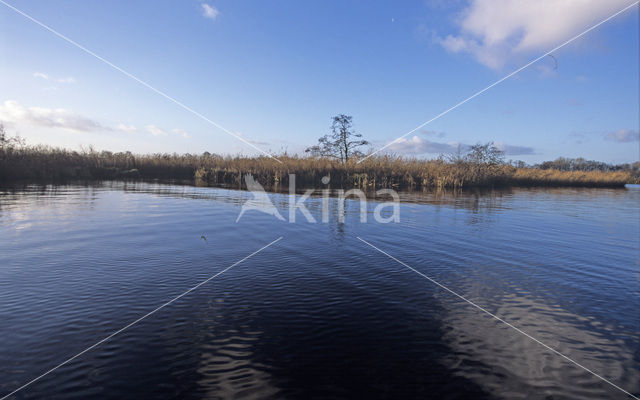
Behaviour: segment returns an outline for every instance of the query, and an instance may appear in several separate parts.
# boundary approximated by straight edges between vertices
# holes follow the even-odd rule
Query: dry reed
[[[136,155],[129,152],[114,153],[89,150],[80,152],[42,146],[0,147],[0,182],[48,180],[139,179],[190,180],[202,185],[240,185],[242,176],[250,172],[263,186],[288,186],[289,174],[295,174],[297,187],[324,187],[321,182],[322,177],[329,176],[332,187],[391,188],[451,188],[505,186],[511,185],[526,186],[560,186],[619,187],[625,184],[638,182],[638,178],[627,171],[605,172],[560,171],[551,169],[519,168],[506,164],[485,164],[462,161],[452,162],[441,160],[423,160],[393,156],[383,156],[373,157],[360,164],[351,162],[344,164],[328,159],[280,155],[281,164],[267,157],[219,156],[206,153],[199,155],[158,154]]]

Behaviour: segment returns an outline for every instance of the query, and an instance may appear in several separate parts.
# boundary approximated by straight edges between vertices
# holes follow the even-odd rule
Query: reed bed
[[[201,185],[217,186],[222,185],[241,186],[244,174],[251,174],[265,187],[288,187],[289,174],[295,174],[297,187],[326,187],[320,180],[328,175],[331,187],[355,187],[372,189],[385,188],[453,188],[507,186],[555,186],[620,187],[627,183],[639,183],[638,176],[628,171],[603,172],[561,171],[552,169],[518,168],[505,163],[490,164],[465,161],[427,160],[394,156],[384,156],[372,157],[359,164],[352,160],[345,164],[330,159],[293,156],[283,154],[278,156],[282,163],[267,157],[223,156],[208,154],[157,154],[139,155],[128,152],[117,153],[89,150],[80,152],[43,146],[0,147],[0,182],[129,179],[189,180]]]
[[[513,184],[519,186],[539,186],[543,185],[550,186],[569,186],[614,187],[623,186],[628,183],[638,183],[639,179],[627,171],[612,171],[608,172],[596,171],[562,171],[549,169],[519,168],[513,174],[511,179]]]

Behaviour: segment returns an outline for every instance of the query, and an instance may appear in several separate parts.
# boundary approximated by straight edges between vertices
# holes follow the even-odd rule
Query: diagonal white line
[[[283,163],[279,159],[267,152],[261,149],[247,140],[208,118],[195,110],[144,81],[104,58],[88,49],[26,13],[9,4],[3,0],[0,0],[2,4],[33,22],[69,43],[106,64],[125,75],[179,106],[185,110],[214,126],[231,136],[232,136],[250,146],[256,150],[277,161]]]
[[[547,349],[595,376],[629,396],[637,400],[640,400],[639,398],[617,385],[565,355],[554,349],[527,333],[471,301],[417,270],[363,239],[359,237],[356,238],[369,246],[419,275],[452,294],[499,321],[546,348]]]
[[[622,13],[639,3],[640,1],[634,1],[634,2],[584,31],[538,57],[488,86],[456,104],[404,134],[395,139],[374,152],[359,160],[357,163],[360,163],[397,142],[401,139],[445,115],[483,93],[513,76],[554,52],[564,47]]]
[[[112,338],[122,332],[153,314],[193,291],[246,260],[257,254],[267,248],[283,239],[282,236],[257,250],[245,257],[219,272],[186,291],[178,296],[163,304],[139,318],[87,348],[35,378],[16,389],[10,393],[0,398],[0,400],[4,400],[44,377],[52,372],[65,365],[89,351]]]

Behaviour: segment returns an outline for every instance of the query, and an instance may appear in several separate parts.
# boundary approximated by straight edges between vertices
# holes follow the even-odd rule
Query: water
[[[639,279],[640,189],[542,189],[449,195],[404,193],[400,224],[359,223],[358,202],[347,202],[345,223],[338,223],[334,201],[328,223],[309,224],[300,213],[295,224],[249,210],[236,225],[235,220],[248,193],[223,189],[136,183],[107,183],[94,186],[33,186],[2,189],[0,201],[0,397],[17,388],[281,236],[280,241],[16,393],[15,398],[425,398],[501,398],[576,399],[629,398],[625,394],[356,239],[360,237],[633,394],[640,394],[640,284]],[[321,199],[306,201],[313,215],[320,221]],[[286,195],[273,194],[272,198],[286,217]]]

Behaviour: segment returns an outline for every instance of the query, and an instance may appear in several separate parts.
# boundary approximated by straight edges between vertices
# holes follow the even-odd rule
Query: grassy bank
[[[504,163],[477,163],[461,160],[454,162],[442,160],[419,160],[411,158],[384,156],[370,158],[360,164],[351,161],[345,165],[333,160],[282,155],[278,157],[283,164],[267,157],[223,157],[206,153],[199,155],[156,154],[148,155],[136,155],[129,152],[119,153],[89,151],[79,152],[40,146],[24,147],[0,148],[0,182],[125,179],[191,180],[204,185],[239,185],[244,174],[251,173],[264,186],[288,186],[288,175],[295,172],[297,187],[324,187],[320,180],[325,176],[331,176],[331,187],[394,188],[403,187],[426,188],[450,188],[508,186],[571,186],[594,187],[620,187],[627,183],[639,183],[637,171],[616,171],[612,172],[590,171],[561,171],[552,169],[520,168]]]

